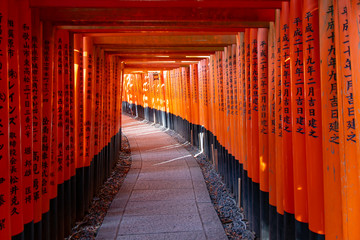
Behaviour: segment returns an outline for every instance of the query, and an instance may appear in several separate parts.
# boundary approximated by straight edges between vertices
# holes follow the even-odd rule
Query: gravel
[[[88,212],[82,221],[76,223],[72,230],[71,234],[65,239],[95,239],[98,231],[103,221],[109,207],[112,201],[119,190],[131,166],[131,155],[130,146],[128,141],[125,135],[122,135],[121,148],[119,152],[119,156],[116,164],[112,171],[110,176],[102,186],[94,198],[91,204]]]

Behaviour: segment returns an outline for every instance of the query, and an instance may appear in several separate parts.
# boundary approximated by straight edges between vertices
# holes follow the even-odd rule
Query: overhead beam
[[[68,25],[59,21],[55,22],[62,28],[72,30],[90,29],[103,30],[101,29],[118,30],[125,30],[141,28],[144,29],[154,29],[154,30],[163,28],[174,29],[189,29],[197,28],[201,29],[205,28],[237,28],[260,27],[269,27],[269,22],[265,21],[214,21],[216,22],[208,21],[196,21],[164,20],[159,21],[119,21],[110,24],[106,22],[93,21],[93,22],[90,21],[82,22],[81,25]]]
[[[136,58],[134,57],[120,58],[120,60],[125,62],[128,63],[145,62],[162,61],[166,60],[169,61],[174,61],[178,62],[183,61],[187,61],[198,62],[208,57],[194,58],[187,58],[184,56],[180,58],[170,57],[170,55],[167,59],[167,57],[162,57],[144,58]]]
[[[68,30],[74,33],[92,34],[93,33],[116,33],[126,35],[130,34],[134,34],[161,35],[170,35],[168,34],[177,35],[183,35],[185,32],[189,35],[227,35],[245,31],[246,28],[242,27],[231,27],[225,28],[208,26],[203,28],[195,27],[170,27],[166,26],[148,27],[137,26],[131,27],[112,27],[104,26],[106,27],[98,26],[77,26],[73,27],[67,26],[58,26],[58,28]],[[256,28],[262,27],[264,28],[268,28],[268,24],[264,25],[256,26]]]
[[[151,58],[158,58],[161,56],[165,58],[166,57],[178,59],[186,58],[190,57],[191,58],[197,57],[195,58],[204,58],[209,56],[211,54],[205,54],[202,52],[193,53],[190,55],[186,53],[181,54],[177,53],[169,53],[165,54],[153,53],[141,53],[137,54],[129,53],[107,52],[113,55],[117,56],[124,59],[132,59]]]
[[[150,67],[146,68],[125,68],[124,71],[125,74],[128,74],[136,72],[138,73],[142,72],[145,73],[143,72],[154,71],[163,71],[176,69],[176,66],[175,68],[169,67],[157,68],[153,68]]]
[[[186,54],[201,53],[206,55],[210,53],[212,53],[216,51],[220,51],[224,50],[224,47],[159,47],[137,48],[122,48],[118,46],[114,45],[100,45],[99,47],[105,50],[106,51],[120,54],[125,53],[139,54],[140,53],[144,54],[153,53],[157,54],[170,53]]]
[[[170,8],[165,6],[162,8],[83,8],[40,8],[40,18],[45,21],[60,22],[64,25],[81,25],[87,22],[93,24],[96,22],[101,22],[105,25],[112,26],[117,25],[123,21],[140,21],[144,22],[149,21],[194,21],[217,22],[246,21],[252,22],[255,21],[273,21],[275,16],[275,9],[243,8]]]
[[[134,37],[132,36],[123,36],[114,34],[111,36],[101,36],[92,37],[94,44],[115,44],[121,47],[132,47],[130,48],[138,47],[143,48],[148,46],[167,47],[175,47],[198,46],[204,46],[202,47],[210,46],[214,46],[218,47],[226,45],[235,44],[236,42],[236,35],[207,35],[185,36],[173,36],[169,35],[165,36],[155,36],[151,35]]]
[[[194,0],[174,0],[170,1],[162,0],[151,1],[133,0],[116,0],[118,1],[110,0],[65,0],[58,1],[40,0],[30,0],[30,7],[58,7],[91,8],[112,8],[110,7],[119,8],[123,7],[126,8],[132,7],[147,8],[161,8],[165,5],[166,7],[185,8],[281,8],[281,0],[226,0],[222,1],[216,0],[204,0],[200,1]]]
[[[173,69],[181,67],[186,67],[190,65],[189,63],[152,63],[136,64],[128,63],[130,64],[125,64],[125,68],[140,69],[146,69],[150,68],[155,69],[157,68],[158,69],[170,68]]]

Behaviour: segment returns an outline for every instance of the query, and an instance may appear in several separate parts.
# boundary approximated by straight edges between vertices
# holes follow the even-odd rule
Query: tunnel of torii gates
[[[92,198],[109,174],[119,151],[121,139],[121,113],[125,112],[174,130],[203,151],[221,175],[243,209],[252,229],[262,239],[360,239],[360,196],[359,179],[360,141],[359,137],[360,111],[359,32],[360,0],[257,0],[203,0],[144,1],[138,0],[63,0],[59,1],[39,0],[0,0],[0,234],[0,239],[61,239],[68,235],[75,222],[81,219],[87,211]]]

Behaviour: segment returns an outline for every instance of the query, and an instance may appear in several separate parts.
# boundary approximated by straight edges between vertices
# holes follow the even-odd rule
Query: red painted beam
[[[120,60],[126,62],[126,63],[145,62],[164,61],[173,61],[177,62],[184,61],[192,61],[197,62],[203,59],[207,58],[207,57],[191,58],[193,57],[187,58],[185,57],[187,56],[177,57],[171,57],[171,56],[164,58],[166,57],[155,57],[149,58],[151,57],[145,58],[141,58],[137,57],[133,56],[135,57],[120,58]]]
[[[92,24],[99,22],[111,26],[117,25],[123,21],[139,21],[143,22],[152,21],[189,21],[222,22],[241,21],[247,21],[251,22],[256,21],[274,21],[275,13],[274,9],[242,8],[177,8],[165,7],[160,9],[158,8],[41,8],[40,15],[41,19],[47,21],[60,22],[64,25],[80,25],[88,23]]]
[[[189,66],[190,63],[151,63],[137,64],[127,63],[129,64],[125,64],[125,68],[135,68],[139,69],[154,68],[154,69],[157,68],[161,69],[164,68],[177,68],[187,66]]]
[[[154,54],[163,53],[186,53],[184,54],[193,53],[205,53],[218,51],[222,51],[224,47],[170,47],[157,47],[159,48],[154,47],[150,48],[151,47],[143,48],[125,48],[119,47],[115,45],[100,45],[98,46],[108,52],[125,53],[130,53],[134,54],[143,53],[143,54],[148,53],[156,53]]]
[[[184,35],[174,36],[171,35],[163,36],[148,35],[142,36],[124,36],[117,34],[110,35],[104,36],[99,34],[99,35],[92,37],[94,44],[115,44],[120,47],[131,48],[136,48],[153,47],[151,46],[160,47],[186,47],[190,46],[209,47],[219,47],[234,44],[236,40],[234,35],[202,35],[188,36]]]
[[[167,56],[171,58],[176,58],[178,59],[190,57],[195,57],[199,58],[203,56],[208,56],[213,53],[205,54],[202,52],[192,53],[191,55],[189,54],[169,53],[163,55],[158,53],[146,53],[140,54],[140,53],[135,55],[131,53],[122,53],[112,52],[108,52],[109,54],[117,56],[124,59],[132,59],[151,58],[159,58],[159,56],[163,56],[161,57]]]
[[[43,0],[30,0],[31,7],[61,7],[84,8],[104,8],[119,7],[117,8],[126,7],[153,8],[163,8],[164,6],[177,8],[181,7],[192,8],[281,8],[281,0],[228,0],[224,1],[212,0],[205,0],[201,1],[191,0],[175,0],[169,1],[165,0],[149,1],[136,0],[130,1],[129,0],[125,1],[117,0],[119,1],[109,0],[76,0],[78,1],[70,0],[55,1]]]

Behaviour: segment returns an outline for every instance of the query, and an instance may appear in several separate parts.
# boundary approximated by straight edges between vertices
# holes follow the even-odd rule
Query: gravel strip
[[[121,149],[118,160],[115,166],[112,171],[110,176],[102,186],[94,198],[91,204],[88,212],[82,221],[76,223],[76,224],[72,229],[72,233],[65,239],[95,239],[98,231],[103,221],[109,207],[112,201],[119,190],[130,168],[131,164],[131,153],[130,146],[128,140],[125,135],[122,134]]]

